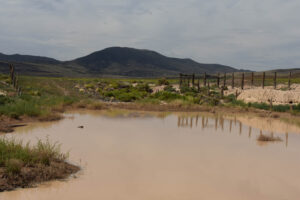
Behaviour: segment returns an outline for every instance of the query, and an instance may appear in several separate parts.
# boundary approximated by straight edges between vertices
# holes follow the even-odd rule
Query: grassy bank
[[[13,139],[1,138],[0,141],[0,191],[10,190],[14,189],[18,187],[30,187],[36,183],[50,180],[57,179],[65,178],[71,174],[77,172],[79,168],[65,162],[68,155],[60,152],[60,146],[55,143],[53,144],[48,141],[44,142],[39,140],[36,145],[31,146],[28,144],[24,144],[20,141],[17,141]]]
[[[246,111],[248,108],[252,108],[277,112],[288,112],[297,115],[300,111],[300,105],[292,105],[294,106],[284,105],[272,106],[262,103],[253,103],[247,104],[236,99],[234,95],[222,97],[220,89],[211,84],[211,87],[201,87],[200,92],[195,88],[188,87],[184,84],[180,89],[178,85],[178,80],[160,79],[120,79],[98,78],[58,78],[36,77],[20,76],[19,83],[22,89],[22,93],[19,97],[10,85],[10,81],[7,75],[0,75],[0,91],[4,91],[6,95],[0,95],[0,121],[2,116],[17,120],[23,120],[27,117],[42,120],[55,120],[60,119],[60,114],[67,108],[80,108],[101,109],[105,107],[101,102],[117,102],[133,103],[138,107],[148,106],[158,107],[158,105],[170,105],[166,107],[177,107],[189,109],[193,109],[200,106],[205,107],[238,107],[242,108]]]

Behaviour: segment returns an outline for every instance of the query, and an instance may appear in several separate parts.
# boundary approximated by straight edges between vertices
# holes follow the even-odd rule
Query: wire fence
[[[286,89],[291,89],[291,85],[295,83],[300,83],[300,70],[295,70],[291,71],[279,71],[257,72],[246,72],[224,73],[210,74],[206,73],[200,74],[179,74],[179,86],[191,86],[200,88],[201,87],[208,87],[215,86],[221,88],[229,87],[232,88],[239,88],[244,89],[247,87],[260,87],[264,88],[267,86],[271,86],[275,89],[278,89],[278,85],[280,85],[280,88],[286,87]]]

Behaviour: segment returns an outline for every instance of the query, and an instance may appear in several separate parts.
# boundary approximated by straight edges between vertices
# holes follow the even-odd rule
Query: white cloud
[[[237,67],[258,70],[282,67],[300,67],[300,28],[298,24],[299,18],[300,2],[296,0],[202,0],[112,0],[20,0],[0,0],[0,52],[7,53],[15,53],[43,55],[65,60],[85,55],[97,50],[112,46],[126,46],[156,50],[168,56],[190,57],[199,62],[218,63],[230,65]]]

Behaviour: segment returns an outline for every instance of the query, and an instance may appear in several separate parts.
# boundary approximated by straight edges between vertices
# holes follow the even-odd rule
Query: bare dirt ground
[[[296,104],[300,103],[300,85],[298,84],[292,84],[290,90],[286,89],[286,85],[278,85],[276,90],[273,86],[267,86],[263,89],[262,87],[246,87],[243,91],[239,88],[235,88],[233,89],[229,87],[229,91],[225,91],[225,95],[236,94],[237,91],[238,95],[238,100],[242,100],[247,103],[255,103],[253,102],[262,103],[268,103],[272,102],[273,105],[288,104],[293,103],[291,104]]]
[[[164,91],[164,88],[167,86],[163,85],[159,86],[151,85],[150,86],[153,91],[153,93],[158,93],[156,92]],[[179,92],[180,90],[179,84],[173,84],[172,86],[175,90]]]

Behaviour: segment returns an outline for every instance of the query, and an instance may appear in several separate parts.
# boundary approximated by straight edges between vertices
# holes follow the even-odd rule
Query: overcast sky
[[[16,53],[46,56],[62,60],[67,60],[86,55],[92,52],[113,46],[124,46],[154,50],[168,56],[184,58],[190,58],[203,63],[218,63],[246,69],[261,70],[276,68],[289,68],[300,67],[300,0],[294,0],[0,0],[0,52],[10,54]]]

